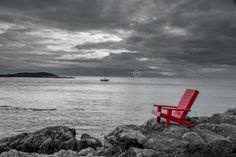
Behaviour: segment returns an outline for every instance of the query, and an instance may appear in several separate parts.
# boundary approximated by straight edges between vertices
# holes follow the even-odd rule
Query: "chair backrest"
[[[194,89],[186,89],[186,90],[179,103],[177,107],[179,109],[185,109],[190,110],[195,100],[199,93],[199,91]],[[188,111],[175,111],[173,114],[173,116],[181,119],[185,119],[188,113]]]

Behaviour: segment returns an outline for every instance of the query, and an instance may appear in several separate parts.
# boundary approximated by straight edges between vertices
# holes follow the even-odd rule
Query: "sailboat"
[[[106,68],[104,71],[104,78],[100,79],[100,81],[104,82],[108,82],[109,80],[110,79],[106,78]]]

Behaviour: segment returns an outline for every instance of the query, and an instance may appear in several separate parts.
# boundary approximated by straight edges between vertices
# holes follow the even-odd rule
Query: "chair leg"
[[[170,119],[166,119],[166,121],[165,125],[168,126],[170,125]]]
[[[157,112],[161,113],[162,108],[163,107],[159,106],[158,105]],[[158,115],[157,120],[158,124],[159,123],[161,119]]]
[[[168,118],[167,117],[165,125],[168,126],[170,125],[170,119]],[[168,110],[167,113],[168,116],[171,117],[172,111],[173,110]]]
[[[181,121],[183,122],[178,122],[179,124],[187,126],[192,128],[196,126],[195,125],[187,121]]]

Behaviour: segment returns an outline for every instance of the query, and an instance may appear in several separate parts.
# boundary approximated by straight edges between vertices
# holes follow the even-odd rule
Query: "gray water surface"
[[[218,112],[222,112],[229,108],[236,107],[236,81],[232,79],[225,80],[217,79],[191,79],[157,78],[124,78],[118,77],[110,78],[110,82],[100,82],[98,77],[77,77],[73,79],[37,78],[0,78],[0,137],[9,136],[24,132],[34,131],[48,126],[63,125],[76,129],[78,137],[83,133],[88,133],[93,136],[101,138],[106,134],[117,126],[123,124],[141,124],[153,116],[151,113],[153,103],[168,104],[177,105],[185,89],[190,88],[198,89],[201,93],[193,106],[190,116],[203,116]]]

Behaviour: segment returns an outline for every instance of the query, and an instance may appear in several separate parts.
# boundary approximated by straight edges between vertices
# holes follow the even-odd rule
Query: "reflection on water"
[[[170,104],[177,104],[185,89],[188,88],[194,88],[200,90],[200,94],[189,116],[209,115],[216,112],[221,112],[230,107],[236,107],[236,84],[234,80],[179,79],[149,78],[110,78],[110,82],[99,82],[100,78],[92,77],[79,77],[74,79],[29,78],[0,78],[0,137],[8,136],[24,132],[33,131],[47,126],[58,125],[63,125],[76,128],[78,136],[85,132],[100,138],[117,126],[121,124],[141,124],[148,119],[152,117],[151,112],[153,103]]]

